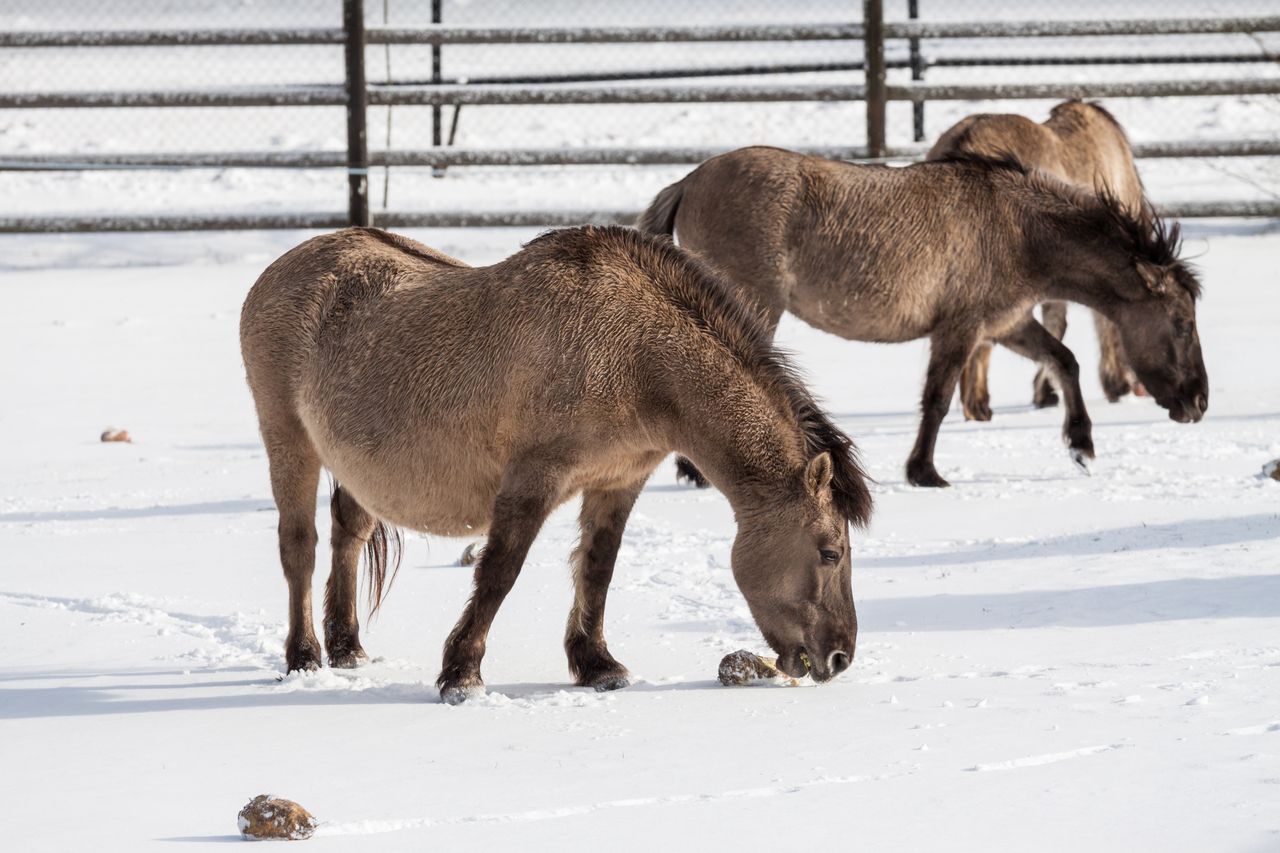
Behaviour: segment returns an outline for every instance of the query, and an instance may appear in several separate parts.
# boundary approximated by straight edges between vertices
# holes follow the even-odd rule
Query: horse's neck
[[[1104,242],[1072,236],[1063,241],[1061,247],[1062,257],[1051,265],[1051,271],[1042,283],[1043,295],[1049,299],[1079,303],[1110,317],[1112,308],[1121,297],[1115,286],[1121,270],[1117,264],[1126,263],[1117,250],[1115,258],[1106,258],[1105,254],[1111,254],[1113,247]],[[1105,273],[1109,263],[1116,266],[1117,275]]]
[[[787,416],[768,390],[753,382],[729,376],[729,381],[712,381],[700,388],[688,387],[688,399],[681,404],[682,422],[679,427],[678,450],[685,455],[724,492],[737,513],[758,501],[760,492],[782,486],[793,471],[803,464],[804,439],[799,426]]]

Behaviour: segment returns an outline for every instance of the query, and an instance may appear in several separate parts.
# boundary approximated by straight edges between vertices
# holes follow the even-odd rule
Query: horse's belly
[[[879,342],[903,342],[917,339],[930,333],[930,325],[923,312],[916,312],[906,305],[887,306],[869,294],[853,292],[828,292],[804,295],[795,292],[788,308],[793,314],[816,328],[849,340]]]
[[[449,452],[419,453],[408,450],[366,451],[308,426],[322,463],[342,486],[373,516],[397,526],[444,536],[461,536],[482,533],[488,528],[501,476],[501,467],[487,454],[472,452],[456,443],[425,441],[410,442],[409,447],[449,447]]]

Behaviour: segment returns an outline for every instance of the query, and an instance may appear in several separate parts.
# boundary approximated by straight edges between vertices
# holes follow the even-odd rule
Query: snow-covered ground
[[[400,576],[364,644],[379,660],[357,670],[281,678],[285,604],[265,462],[239,360],[236,327],[243,294],[264,265],[303,234],[0,238],[0,644],[0,847],[15,851],[197,849],[236,838],[235,812],[256,793],[295,798],[325,822],[309,850],[794,850],[820,841],[865,850],[1264,851],[1280,849],[1280,487],[1256,473],[1280,452],[1276,267],[1280,238],[1267,224],[1202,223],[1187,242],[1205,273],[1200,325],[1212,385],[1211,410],[1201,425],[1177,426],[1148,399],[1106,405],[1096,384],[1091,322],[1077,309],[1067,338],[1083,362],[1099,455],[1090,478],[1075,472],[1059,440],[1059,412],[1028,409],[1031,366],[999,352],[992,367],[995,421],[944,424],[936,459],[952,490],[912,490],[902,479],[925,361],[925,347],[848,344],[787,319],[780,335],[860,448],[878,482],[875,523],[856,540],[854,579],[862,635],[853,669],[828,686],[727,688],[714,681],[718,659],[733,648],[764,649],[727,569],[733,522],[721,495],[678,487],[665,464],[642,495],[623,543],[607,621],[612,650],[639,678],[631,689],[604,695],[569,687],[560,640],[571,592],[566,560],[576,533],[573,505],[549,520],[495,625],[484,667],[489,697],[457,708],[441,705],[433,685],[443,640],[469,592],[470,572],[455,565],[462,541],[410,535]],[[417,237],[476,263],[507,256],[530,231],[417,232]],[[134,444],[100,444],[97,434],[110,424],[130,430]]]

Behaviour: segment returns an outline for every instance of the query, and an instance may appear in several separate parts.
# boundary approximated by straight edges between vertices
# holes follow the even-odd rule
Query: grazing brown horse
[[[254,285],[241,312],[241,346],[267,452],[279,520],[280,557],[289,587],[288,671],[314,669],[321,661],[311,617],[317,483],[322,465],[341,483],[332,493],[332,565],[325,596],[324,638],[331,666],[350,667],[363,658],[356,615],[356,566],[362,546],[371,554],[371,600],[380,601],[386,573],[386,522],[442,535],[489,534],[474,574],[475,591],[446,644],[438,687],[451,704],[483,690],[480,667],[489,628],[546,516],[558,505],[581,492],[581,541],[573,557],[576,590],[564,642],[576,683],[604,690],[627,686],[628,672],[607,649],[603,628],[605,601],[621,536],[634,501],[654,467],[672,450],[688,456],[726,494],[739,524],[731,555],[734,576],[781,669],[825,681],[849,666],[857,628],[850,578],[849,524],[865,524],[872,502],[850,440],[830,422],[771,344],[768,332],[714,276],[669,240],[622,228],[581,228],[549,232],[500,264],[475,269],[411,240],[374,229],[355,228],[312,239],[273,262]]]
[[[1017,114],[981,114],[968,116],[942,134],[927,155],[930,160],[943,160],[960,153],[992,158],[1011,156],[1030,168],[1038,168],[1086,191],[1107,191],[1131,216],[1140,217],[1147,205],[1126,134],[1112,115],[1099,104],[1071,100],[1055,106],[1043,124]],[[1114,403],[1132,390],[1141,392],[1141,386],[1127,360],[1117,328],[1104,315],[1093,312],[1100,348],[1099,375],[1106,398]],[[987,379],[992,343],[983,341],[970,358],[960,376],[960,394],[965,418],[987,422],[992,417]],[[1043,325],[1061,341],[1067,326],[1066,302],[1052,301],[1042,304]],[[1040,369],[1033,383],[1033,403],[1038,407],[1057,405],[1058,399],[1046,370]]]
[[[962,367],[979,343],[992,339],[1047,367],[1065,393],[1064,436],[1078,465],[1094,453],[1074,355],[1031,316],[1030,307],[1049,298],[1081,302],[1116,322],[1137,375],[1175,421],[1199,421],[1208,405],[1208,385],[1194,321],[1199,284],[1191,269],[1178,259],[1177,229],[1155,218],[1134,218],[1111,197],[1084,192],[1015,162],[965,157],[898,168],[849,164],[771,148],[740,149],[707,161],[682,180],[662,190],[640,220],[642,230],[678,235],[681,244],[712,264],[756,304],[772,330],[786,309],[817,328],[854,340],[895,343],[929,336],[932,349],[923,395],[921,426],[905,472],[917,486],[947,486],[933,463],[935,441]]]

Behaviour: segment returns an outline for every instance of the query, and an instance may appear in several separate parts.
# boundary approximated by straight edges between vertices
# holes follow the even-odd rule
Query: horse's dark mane
[[[935,160],[925,161],[931,163],[947,163],[968,165],[976,168],[981,171],[1007,171],[1016,173],[1020,175],[1028,175],[1032,172],[1016,155],[1009,151],[1001,151],[993,155],[987,155],[967,150],[954,150]]]
[[[1135,217],[1108,187],[1101,187],[1095,195],[1077,190],[1073,195],[1074,203],[1084,221],[1101,225],[1113,233],[1118,233],[1133,256],[1159,267],[1173,267],[1178,271],[1173,277],[1188,293],[1192,299],[1200,299],[1201,285],[1192,266],[1180,259],[1182,242],[1179,223],[1168,221],[1155,212],[1149,203],[1144,202],[1141,214]]]
[[[1183,274],[1173,276],[1194,300],[1201,296],[1200,283],[1190,266],[1180,260],[1181,243],[1180,226],[1161,217],[1145,201],[1140,215],[1134,216],[1108,187],[1102,187],[1093,193],[1069,184],[1046,172],[1026,167],[1015,155],[1004,151],[993,157],[967,152],[956,152],[934,162],[967,164],[990,172],[1015,173],[1037,190],[1051,194],[1067,203],[1082,225],[1100,226],[1114,234],[1118,233],[1134,256],[1160,267],[1181,265]]]
[[[590,227],[544,232],[526,246],[552,241],[563,242],[574,233],[617,244],[633,256],[643,253],[652,256],[660,267],[671,269],[677,274],[657,277],[659,285],[684,316],[713,337],[742,362],[761,383],[784,398],[804,436],[809,457],[827,451],[833,462],[832,494],[840,513],[851,523],[864,527],[870,518],[872,501],[853,441],[835,425],[810,394],[785,354],[774,346],[762,317],[746,302],[737,298],[718,276],[694,256],[676,247],[669,237],[616,226]]]

